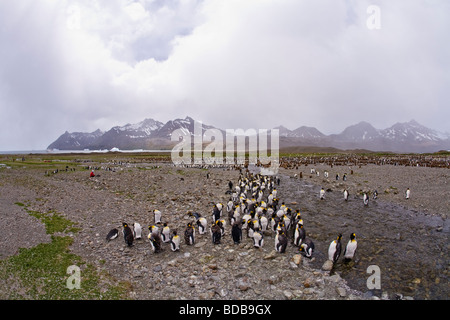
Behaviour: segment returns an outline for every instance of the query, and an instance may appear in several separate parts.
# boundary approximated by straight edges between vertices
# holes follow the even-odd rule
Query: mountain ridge
[[[424,153],[450,149],[450,135],[426,127],[413,120],[401,123],[398,122],[385,129],[378,129],[365,121],[346,127],[341,133],[325,135],[314,127],[302,126],[292,130],[280,125],[274,128],[279,130],[279,149],[293,147],[320,147],[344,149],[362,149],[375,151]],[[195,120],[187,115],[184,119],[179,118],[162,123],[149,117],[140,122],[133,124],[128,123],[123,126],[115,126],[104,132],[99,129],[90,133],[76,132],[70,133],[66,131],[57,139],[49,145],[47,149],[68,150],[100,150],[116,148],[123,150],[143,149],[148,150],[152,149],[167,150],[172,148],[177,142],[170,141],[171,133],[178,129],[187,135],[194,136]],[[209,129],[219,129],[225,138],[224,130],[213,126],[201,123],[202,134]]]

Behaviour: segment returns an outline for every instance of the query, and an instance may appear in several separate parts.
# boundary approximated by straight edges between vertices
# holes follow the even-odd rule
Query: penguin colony
[[[177,230],[164,221],[164,216],[161,211],[156,209],[152,211],[154,224],[148,226],[149,233],[147,237],[150,251],[155,254],[162,251],[164,246],[168,245],[171,251],[179,251],[182,244],[188,246],[196,244],[196,233],[209,235],[212,243],[217,246],[223,241],[230,241],[229,234],[234,244],[239,244],[247,239],[251,240],[255,250],[267,245],[272,245],[276,252],[282,254],[286,252],[289,243],[305,257],[311,259],[315,248],[313,240],[307,237],[303,220],[299,209],[292,209],[283,202],[280,203],[277,186],[281,182],[279,178],[257,174],[253,174],[247,171],[245,175],[241,173],[235,186],[229,180],[227,194],[231,195],[227,204],[217,203],[212,206],[210,213],[204,216],[197,212],[187,211],[188,215],[192,220],[182,227],[182,240]],[[122,233],[127,246],[132,246],[134,240],[142,239],[142,229],[139,223],[135,222],[132,228],[124,221]],[[328,257],[334,265],[341,255],[342,249],[341,240],[343,234],[339,234],[331,243],[328,250]],[[344,250],[344,263],[353,259],[357,248],[356,235],[352,233],[349,241]],[[118,229],[114,228],[106,236],[107,242],[118,237]],[[265,242],[265,238],[271,234],[274,238],[273,244]],[[322,187],[319,199],[323,200],[324,191]],[[347,201],[348,193],[345,197]]]

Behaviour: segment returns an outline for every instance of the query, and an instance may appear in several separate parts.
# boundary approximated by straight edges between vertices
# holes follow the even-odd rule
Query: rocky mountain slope
[[[292,130],[282,126],[274,128],[279,130],[280,141],[279,145],[281,149],[291,147],[306,146],[345,149],[362,149],[374,151],[409,152],[424,153],[450,149],[450,135],[439,132],[426,127],[413,120],[405,123],[397,123],[386,129],[376,129],[369,123],[364,121],[346,128],[341,133],[326,135],[313,127],[302,126]],[[180,129],[187,134],[193,136],[194,132],[195,120],[189,116],[183,119],[170,120],[165,124],[153,119],[147,119],[135,124],[127,124],[123,126],[116,126],[105,132],[98,130],[91,133],[76,132],[72,133],[66,132],[48,146],[48,149],[69,150],[96,150],[118,148],[122,150],[144,149],[171,150],[176,143],[171,141],[170,136],[176,129]],[[210,125],[202,124],[202,135],[206,130],[216,128]]]

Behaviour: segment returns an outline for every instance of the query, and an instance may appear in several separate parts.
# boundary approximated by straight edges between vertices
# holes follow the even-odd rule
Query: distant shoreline
[[[102,153],[170,153],[172,150],[145,150],[141,149],[133,150],[115,150],[113,151],[104,149],[106,150],[29,150],[7,151],[0,151],[0,154],[5,155],[41,154],[81,154]]]

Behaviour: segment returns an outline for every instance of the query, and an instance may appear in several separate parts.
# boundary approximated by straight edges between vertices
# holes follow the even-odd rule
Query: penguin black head
[[[356,236],[355,233],[352,233],[350,236],[350,240],[354,240]]]
[[[122,224],[124,228],[128,227],[128,224],[124,222],[123,224]]]
[[[337,238],[337,240],[341,240],[342,236],[342,234],[339,234]]]

